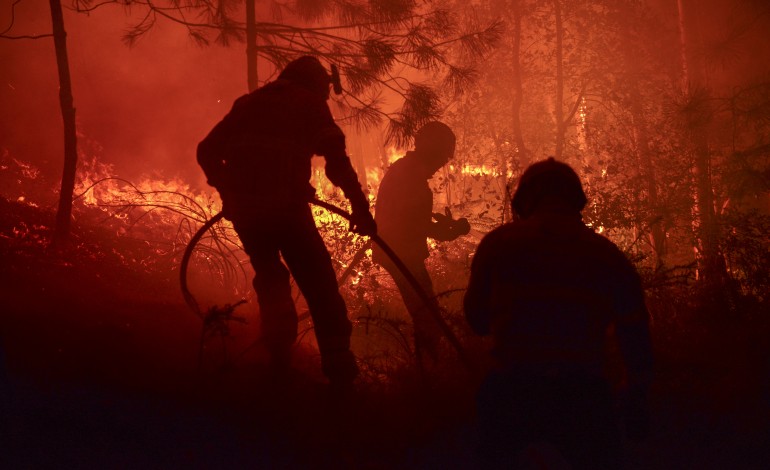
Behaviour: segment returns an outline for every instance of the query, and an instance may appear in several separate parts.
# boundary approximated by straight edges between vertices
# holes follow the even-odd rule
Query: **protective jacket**
[[[407,155],[392,164],[383,178],[378,192],[375,218],[379,234],[407,264],[421,263],[430,256],[427,244],[427,238],[443,241],[449,241],[467,233],[467,230],[458,229],[452,224],[457,222],[448,217],[433,213],[433,194],[429,186],[425,171],[419,160],[419,156],[410,151]],[[376,247],[374,253],[375,262],[381,263],[389,261],[384,253]],[[432,220],[438,217],[442,217],[440,223]]]
[[[311,174],[311,159],[313,155],[325,156],[326,174],[330,181],[341,188],[354,206],[369,207],[345,150],[345,135],[334,121],[327,103],[323,98],[292,81],[279,79],[236,100],[231,110],[198,146],[198,161],[212,186],[216,187],[221,194],[227,215],[268,211],[280,212],[286,208],[306,204],[315,192],[309,181]]]
[[[379,234],[399,256],[407,260],[421,261],[429,257],[427,239],[431,231],[433,202],[433,195],[423,171],[419,167],[419,162],[408,155],[398,160],[391,165],[382,180],[378,192],[375,216]],[[375,261],[386,260],[384,254],[375,249]]]
[[[502,226],[491,232],[481,241],[472,263],[470,280],[464,303],[466,319],[475,332],[482,335],[492,334],[495,340],[494,352],[504,367],[539,371],[548,370],[601,376],[605,358],[605,341],[609,326],[614,326],[623,359],[633,380],[641,380],[651,372],[652,360],[647,313],[639,277],[631,263],[613,243],[584,225],[579,215],[548,214],[537,215]]]

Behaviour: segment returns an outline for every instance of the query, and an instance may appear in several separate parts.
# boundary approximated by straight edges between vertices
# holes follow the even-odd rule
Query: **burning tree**
[[[770,13],[768,5],[756,2],[734,5],[720,5],[726,20],[720,23],[698,18],[691,3],[680,0],[677,4],[680,49],[681,91],[673,107],[673,114],[681,131],[686,155],[691,159],[693,171],[693,226],[699,279],[710,309],[724,309],[730,305],[730,279],[743,279],[742,268],[727,263],[729,245],[722,234],[723,218],[734,218],[739,214],[768,208],[756,203],[767,197],[768,183],[766,176],[770,163],[770,153],[767,148],[768,94],[770,87],[766,71],[759,67],[746,67],[741,58],[743,48],[757,40]]]
[[[735,239],[719,234],[733,229],[720,217],[752,208],[767,213],[767,186],[766,107],[767,69],[740,53],[749,44],[758,44],[761,26],[768,16],[766,6],[751,2],[739,5],[711,5],[723,12],[724,21],[698,19],[684,22],[690,33],[680,36],[676,3],[662,9],[642,1],[610,2],[599,0],[584,2],[510,0],[484,3],[479,11],[482,18],[507,18],[501,47],[490,56],[489,65],[481,70],[478,90],[463,96],[448,112],[458,135],[458,155],[465,160],[446,173],[453,206],[471,206],[475,214],[495,213],[498,220],[505,217],[506,187],[528,162],[553,154],[573,164],[585,182],[592,201],[584,214],[589,223],[618,242],[650,273],[651,286],[674,267],[681,267],[707,291],[725,290],[724,281],[717,290],[710,279],[746,279],[740,268],[727,266],[723,257]],[[472,185],[463,174],[470,164],[480,169]],[[682,84],[682,65],[692,76]],[[767,250],[759,250],[756,255],[764,259]]]

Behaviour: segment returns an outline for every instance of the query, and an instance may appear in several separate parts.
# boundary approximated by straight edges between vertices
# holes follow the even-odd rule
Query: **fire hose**
[[[204,223],[196,232],[190,240],[187,245],[183,255],[180,267],[180,285],[182,293],[186,303],[196,315],[203,317],[199,305],[190,291],[187,281],[187,274],[189,262],[195,247],[205,233],[219,221],[224,218],[224,212],[220,211]]]
[[[437,324],[448,341],[456,351],[459,357],[468,367],[472,368],[470,360],[456,335],[442,317],[440,309],[435,299],[428,294],[408,268],[388,244],[377,234],[373,234],[368,237],[380,247],[391,260],[424,303],[433,319]],[[200,307],[189,289],[187,281],[187,273],[190,260],[195,247],[205,233],[224,217],[223,212],[219,212],[203,224],[189,241],[183,255],[180,267],[180,285],[184,299],[193,312],[205,321],[206,317],[201,311]],[[317,199],[311,199],[311,203],[338,215],[350,221],[352,215],[334,205]],[[231,313],[233,309],[243,301],[233,305],[228,305],[223,308],[225,314]],[[218,310],[212,309],[212,313]]]

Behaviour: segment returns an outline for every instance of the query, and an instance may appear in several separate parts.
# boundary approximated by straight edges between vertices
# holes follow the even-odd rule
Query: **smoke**
[[[243,45],[198,47],[183,27],[161,20],[131,49],[120,40],[127,27],[136,23],[142,13],[141,7],[133,10],[106,4],[88,15],[65,10],[65,24],[75,107],[82,142],[81,151],[92,152],[103,162],[113,164],[118,175],[131,179],[147,174],[170,178],[179,177],[198,185],[204,181],[195,161],[195,146],[229,109],[234,99],[246,92],[245,51]],[[34,40],[0,40],[0,149],[6,149],[11,156],[38,166],[49,180],[57,182],[61,172],[63,149],[62,123],[58,99],[58,78],[52,38]],[[694,2],[684,2],[694,13],[691,20],[698,25],[702,40],[709,45],[721,45],[711,59],[714,64],[730,66],[710,71],[712,85],[728,87],[768,74],[768,62],[756,59],[768,54],[768,42],[756,36],[766,35],[766,29],[755,24],[768,21],[768,9],[759,2],[749,3],[753,8],[738,8],[738,3],[725,0],[710,0],[706,7],[694,11]],[[17,35],[50,33],[50,13],[46,2],[34,2],[27,0],[16,5],[14,27],[7,33]],[[656,16],[670,19],[669,33],[676,32],[676,2],[653,0],[649,5]],[[0,30],[10,24],[11,2],[3,2],[0,12]],[[351,140],[354,153],[376,154],[376,150],[363,151]],[[746,27],[746,34],[737,34],[734,29]],[[668,52],[675,55],[676,46]]]
[[[109,4],[87,15],[65,10],[64,16],[71,77],[80,139],[91,143],[80,146],[81,152],[98,151],[97,159],[115,166],[116,174],[131,179],[147,173],[163,177],[181,177],[196,184],[202,183],[203,179],[195,161],[195,146],[229,109],[234,99],[246,92],[245,55],[242,45],[199,47],[189,38],[185,28],[161,21],[131,49],[120,40],[136,13]],[[0,40],[0,144],[15,158],[35,164],[54,182],[60,176],[63,152],[62,122],[58,98],[58,75],[52,38],[33,40]],[[23,2],[16,7],[16,20],[10,35],[50,33],[50,13],[45,2]],[[10,5],[3,6],[0,23],[4,29],[10,22]]]

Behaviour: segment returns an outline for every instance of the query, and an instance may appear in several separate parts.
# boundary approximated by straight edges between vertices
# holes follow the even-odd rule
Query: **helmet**
[[[512,208],[522,219],[531,216],[535,209],[545,200],[556,200],[565,203],[566,207],[578,212],[582,210],[587,202],[579,177],[569,165],[549,157],[548,159],[537,162],[529,166],[524,172],[519,180],[518,186],[512,200]]]
[[[321,95],[326,99],[329,95],[329,85],[331,82],[331,77],[318,59],[312,56],[303,56],[294,60],[287,65],[279,75],[278,79],[289,80],[298,84],[314,93]]]
[[[432,121],[422,126],[415,135],[414,143],[416,152],[438,159],[444,159],[442,165],[453,156],[455,148],[456,140],[455,134],[447,125],[437,121]]]

